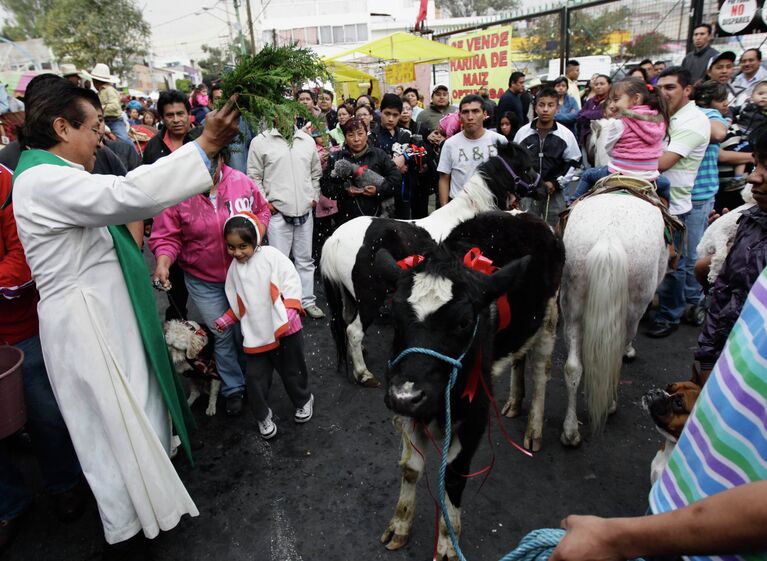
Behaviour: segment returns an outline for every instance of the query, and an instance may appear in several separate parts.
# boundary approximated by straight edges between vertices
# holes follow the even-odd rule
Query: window
[[[318,27],[309,27],[305,28],[306,38],[306,44],[313,45],[318,44]]]
[[[321,26],[320,29],[320,44],[329,44],[333,43],[332,28],[329,26]]]
[[[300,46],[305,46],[305,28],[293,28],[292,31],[292,40]]]
[[[333,43],[344,43],[345,41],[344,30],[344,26],[333,26]]]
[[[356,24],[357,32],[357,41],[363,42],[368,40],[368,30],[366,24]]]
[[[344,30],[345,42],[349,43],[357,41],[356,32],[356,25],[345,25]]]

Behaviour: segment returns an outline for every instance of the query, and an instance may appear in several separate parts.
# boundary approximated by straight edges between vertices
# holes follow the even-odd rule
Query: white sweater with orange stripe
[[[225,290],[230,307],[226,314],[241,322],[244,352],[252,354],[266,352],[279,346],[279,338],[289,333],[290,325],[287,309],[292,308],[303,314],[301,303],[302,288],[299,276],[292,262],[278,250],[269,246],[261,246],[248,261],[241,263],[235,260],[231,264],[227,274]]]

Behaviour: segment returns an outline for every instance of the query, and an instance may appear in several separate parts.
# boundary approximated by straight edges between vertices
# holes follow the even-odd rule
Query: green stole
[[[145,260],[134,239],[125,225],[111,225],[107,227],[113,239],[114,246],[127,288],[149,364],[156,377],[165,403],[189,461],[193,464],[187,427],[197,428],[178,379],[165,341],[163,329],[156,306],[154,294]],[[70,167],[67,162],[47,150],[24,150],[14,173],[14,183],[24,171],[36,166],[44,164]]]

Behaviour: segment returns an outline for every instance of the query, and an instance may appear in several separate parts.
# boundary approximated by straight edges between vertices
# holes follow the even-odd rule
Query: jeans
[[[694,271],[695,263],[697,260],[697,254],[696,249],[708,225],[708,216],[714,205],[714,197],[708,200],[692,202],[693,207],[686,222],[687,230],[687,253],[688,257],[685,261],[685,301],[687,305],[698,305],[703,298],[703,293],[702,288],[695,278]]]
[[[673,242],[675,250],[679,256],[677,269],[668,271],[658,289],[660,305],[655,317],[655,322],[662,323],[678,324],[686,306],[685,293],[685,283],[687,264],[689,259],[688,250],[689,245],[683,246],[685,231],[675,230],[673,236]],[[677,216],[677,218],[687,226],[691,211]]]
[[[290,258],[292,254],[294,264],[301,280],[302,288],[302,306],[306,308],[315,304],[314,285],[314,277],[315,265],[312,255],[313,227],[313,218],[311,211],[305,224],[296,226],[287,222],[279,212],[271,217],[267,230],[268,243]]]
[[[575,192],[571,200],[577,199],[591,189],[598,180],[608,176],[610,173],[606,165],[598,168],[591,168],[583,172]],[[667,200],[670,198],[670,183],[668,179],[661,175],[655,180],[656,186],[657,194]]]
[[[242,344],[242,338],[239,323],[223,333],[218,332],[214,325],[215,320],[222,316],[230,307],[225,293],[225,282],[217,283],[205,281],[185,272],[185,282],[191,298],[201,315],[204,322],[213,334],[214,340],[214,357],[217,369],[222,382],[221,394],[226,397],[244,392],[245,385],[244,370],[244,363],[245,359]]]
[[[79,483],[82,472],[67,429],[52,391],[44,364],[39,336],[34,336],[16,344],[25,354],[22,372],[27,413],[27,428],[32,438],[34,450],[41,472],[46,490],[53,494],[64,492],[69,490]],[[0,440],[0,520],[7,520],[17,517],[28,507],[32,500],[32,495],[26,487],[22,475],[11,461],[6,442]]]
[[[576,199],[583,195],[591,189],[597,181],[609,175],[610,173],[606,165],[599,167],[593,167],[584,171],[581,176],[575,192],[572,197],[572,200]]]
[[[559,214],[565,209],[564,194],[560,189],[549,195],[545,195],[542,200],[537,200],[530,197],[524,197],[520,199],[520,208],[525,211],[540,217],[546,221],[550,226],[555,227],[559,220]]]
[[[133,147],[133,142],[129,136],[126,125],[122,118],[112,119],[105,119],[106,125],[110,128],[111,132],[120,140],[128,143]]]

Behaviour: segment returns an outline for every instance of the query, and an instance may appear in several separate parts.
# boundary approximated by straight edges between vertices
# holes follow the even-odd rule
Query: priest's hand
[[[211,112],[206,115],[203,132],[197,140],[199,145],[209,158],[213,159],[218,152],[233,141],[239,132],[239,126],[240,112],[236,104],[238,94],[234,94],[221,109]]]

